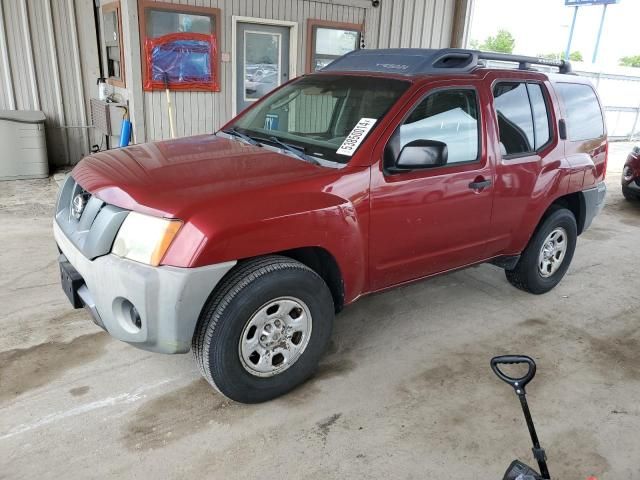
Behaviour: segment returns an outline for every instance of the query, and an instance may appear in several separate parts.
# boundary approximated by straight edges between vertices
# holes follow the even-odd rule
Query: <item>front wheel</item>
[[[640,198],[639,196],[633,193],[624,187],[622,190],[623,197],[628,201],[638,201]]]
[[[558,284],[567,272],[575,250],[577,238],[577,227],[576,220],[572,212],[562,207],[553,207],[539,226],[514,269],[505,271],[508,281],[517,288],[535,294],[540,294],[548,292]]]
[[[334,305],[330,291],[321,277],[304,265],[287,257],[271,256],[243,262],[222,282],[203,310],[193,340],[193,353],[204,377],[220,392],[233,400],[244,403],[257,403],[275,398],[289,391],[313,375],[330,339],[334,316]]]

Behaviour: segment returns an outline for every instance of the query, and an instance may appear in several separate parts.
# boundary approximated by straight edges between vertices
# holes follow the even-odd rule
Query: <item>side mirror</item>
[[[395,171],[403,171],[436,167],[446,165],[448,157],[448,151],[446,143],[432,140],[416,140],[409,143],[403,147],[392,170]]]

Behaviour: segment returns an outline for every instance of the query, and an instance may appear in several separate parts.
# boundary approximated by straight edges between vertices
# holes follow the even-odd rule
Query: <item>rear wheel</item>
[[[314,373],[330,339],[334,316],[334,305],[330,291],[320,276],[304,265],[287,257],[269,256],[241,263],[220,285],[204,309],[193,339],[193,353],[204,377],[220,392],[233,400],[244,403],[255,403],[270,400],[287,392],[306,380]]]
[[[552,289],[561,281],[569,267],[574,253],[577,239],[577,225],[573,213],[567,209],[560,207],[552,207],[534,234],[515,268],[505,271],[508,281],[517,288],[531,293],[538,294],[546,293]]]

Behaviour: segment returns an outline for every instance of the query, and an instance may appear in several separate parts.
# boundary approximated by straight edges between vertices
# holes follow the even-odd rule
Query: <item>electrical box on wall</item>
[[[96,130],[104,135],[113,136],[120,136],[121,132],[121,125],[124,112],[124,108],[128,108],[127,103],[106,102],[98,99],[93,98],[90,100],[92,124]]]

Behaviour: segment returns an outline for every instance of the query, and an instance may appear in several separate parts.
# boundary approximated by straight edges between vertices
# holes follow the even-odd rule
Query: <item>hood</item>
[[[75,168],[72,173],[75,180],[86,190],[106,202],[123,208],[156,215],[186,219],[191,208],[204,202],[226,199],[230,201],[246,192],[279,191],[281,186],[329,173],[334,170],[312,165],[296,158],[264,148],[213,135],[203,135],[167,141],[154,142],[101,152],[85,158]]]

